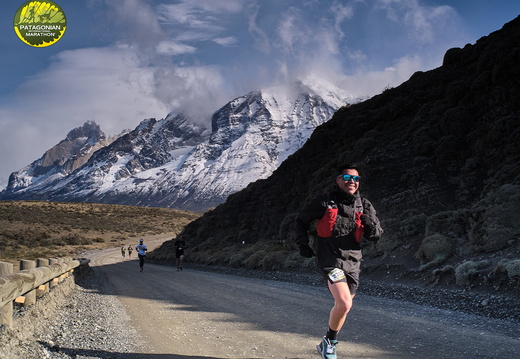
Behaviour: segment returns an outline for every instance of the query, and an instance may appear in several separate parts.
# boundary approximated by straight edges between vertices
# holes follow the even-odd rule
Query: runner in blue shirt
[[[147,246],[143,243],[144,241],[145,240],[141,239],[139,240],[139,244],[135,247],[138,254],[139,259],[140,269],[141,273],[143,271],[144,261],[146,254],[147,250]]]

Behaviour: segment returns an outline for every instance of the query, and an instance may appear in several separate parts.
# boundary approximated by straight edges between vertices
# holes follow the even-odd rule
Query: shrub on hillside
[[[440,281],[444,281],[450,283],[454,282],[455,276],[455,270],[454,266],[450,265],[446,265],[442,267],[443,268],[433,270],[432,273],[434,279],[434,283],[436,284],[442,282]]]
[[[440,234],[448,237],[463,238],[467,236],[468,219],[471,215],[471,211],[466,209],[462,210],[454,210],[439,212],[429,217],[426,221],[425,232],[425,236],[428,237],[434,234]]]
[[[281,270],[285,268],[285,261],[291,252],[284,250],[281,250],[273,252],[267,253],[258,263],[260,267],[264,270],[270,271],[275,270]]]
[[[490,262],[486,260],[480,261],[467,261],[457,266],[455,270],[456,284],[461,286],[468,285],[472,282],[482,269],[486,268],[490,263]]]
[[[422,233],[425,227],[426,222],[428,218],[424,213],[419,213],[421,214],[410,215],[402,220],[399,226],[399,235],[404,238],[408,237]]]
[[[393,218],[389,218],[391,219],[386,219],[382,225],[385,232],[381,238],[377,243],[377,247],[383,254],[385,256],[389,255],[395,249],[402,246],[406,244],[406,239],[399,235],[400,220]]]
[[[288,253],[288,254],[284,259],[284,264],[283,268],[287,270],[303,269],[306,270],[314,269],[316,265],[315,258],[305,258],[299,255],[299,251],[295,250]]]
[[[294,245],[295,239],[294,222],[297,216],[297,213],[291,213],[285,217],[282,221],[279,227],[278,235],[284,242],[286,246],[290,247]]]
[[[248,257],[244,262],[244,264],[245,268],[250,269],[254,269],[259,268],[261,267],[260,263],[268,253],[267,251],[263,250],[259,250]]]
[[[475,213],[470,232],[470,242],[476,250],[484,252],[494,252],[512,245],[517,237],[520,236],[520,185],[507,184],[502,186],[495,191],[490,192],[485,198],[478,203]]]
[[[416,254],[416,256],[421,262],[420,270],[424,270],[433,266],[440,264],[450,257],[453,254],[457,240],[437,233],[423,239],[420,247]]]
[[[54,243],[57,245],[87,245],[92,243],[92,239],[86,238],[78,234],[74,234],[70,233],[72,234],[67,234],[57,239]]]
[[[238,268],[243,267],[247,259],[251,256],[260,251],[264,251],[263,247],[266,245],[262,242],[257,242],[250,245],[246,244],[241,245],[240,250],[235,251],[231,253],[230,252],[228,264],[233,267]]]
[[[508,275],[511,279],[520,279],[520,260],[516,259],[518,260],[512,260],[507,263],[506,263],[505,267]]]
[[[442,168],[446,171],[451,172],[455,172],[459,168],[459,164],[457,161],[460,157],[461,147],[460,140],[456,136],[452,135],[448,135],[443,137],[437,142],[437,146],[434,151],[435,157],[435,163],[438,168]]]
[[[428,217],[423,213],[418,213],[413,209],[401,213],[398,218],[383,218],[382,226],[385,232],[381,239],[378,242],[377,247],[380,252],[382,251],[385,255],[400,247],[407,246],[412,242],[416,241],[418,236],[421,236],[424,231],[425,225]]]
[[[514,280],[519,280],[520,278],[520,259],[508,260],[510,259],[502,259],[498,264],[494,270],[495,274],[500,272],[506,274],[509,279]]]

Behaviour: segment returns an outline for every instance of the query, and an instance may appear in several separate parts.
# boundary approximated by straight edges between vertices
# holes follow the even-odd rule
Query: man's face
[[[347,181],[343,180],[343,176],[337,176],[336,178],[336,182],[339,188],[343,191],[352,195],[358,190],[359,186],[359,182],[355,182],[353,178]],[[343,175],[358,176],[359,176],[359,174],[357,170],[353,169],[347,169],[343,170]]]

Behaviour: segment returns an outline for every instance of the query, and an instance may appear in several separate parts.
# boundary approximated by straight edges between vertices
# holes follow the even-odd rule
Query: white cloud
[[[446,31],[447,29],[438,25],[452,23],[457,17],[455,10],[450,6],[427,6],[416,0],[378,0],[376,4],[376,9],[380,9],[386,11],[387,18],[393,22],[402,24],[406,27],[408,36],[410,38],[421,43],[432,43],[437,39],[438,31]]]
[[[159,22],[159,20],[152,7],[147,1],[137,0],[105,0],[105,3],[108,7],[109,11],[107,19],[114,22],[117,27],[117,34],[121,42],[137,46],[142,55],[146,54],[153,50],[159,42],[163,40],[165,36]]]
[[[298,27],[294,24],[297,20],[296,15],[291,13],[281,20],[277,31],[283,51],[286,53],[291,53],[294,49],[296,43],[300,41],[302,34],[305,30],[304,28]]]
[[[336,2],[332,4],[331,8],[334,18],[334,28],[336,32],[340,37],[344,37],[344,32],[342,28],[342,25],[345,19],[351,19],[354,15],[354,8],[350,5],[345,5]]]
[[[353,60],[356,63],[362,63],[362,62],[367,60],[367,56],[363,51],[358,49],[359,50],[351,50],[347,51],[347,55],[349,59]]]
[[[133,48],[125,47],[99,48],[92,48],[64,51],[57,56],[54,63],[46,70],[31,78],[18,88],[14,99],[15,103],[25,104],[26,109],[34,111],[34,115],[59,121],[66,114],[67,119],[76,125],[80,125],[87,120],[94,120],[100,124],[104,123],[112,128],[119,128],[125,124],[141,121],[143,116],[150,115],[154,116],[165,115],[166,107],[153,98],[153,92],[152,71],[148,68],[140,67],[139,60]]]
[[[221,75],[219,67],[213,66],[201,66],[199,67],[165,67],[158,69],[154,72],[154,96],[164,103],[170,104],[171,108],[184,112],[193,117],[194,120],[208,125],[212,113],[228,101],[230,95],[223,90],[224,86],[224,80]]]
[[[218,15],[233,13],[237,13],[241,11],[243,6],[243,2],[239,0],[221,0],[217,1],[211,0],[182,0],[172,4],[162,4],[158,6],[162,21],[168,22],[185,24],[193,27],[212,28],[214,23],[219,22]]]
[[[184,54],[192,54],[198,51],[196,47],[184,44],[174,41],[163,41],[158,44],[157,49],[157,54],[164,55],[168,55],[172,56]]]
[[[229,37],[225,37],[217,38],[213,39],[214,42],[222,46],[228,47],[236,45],[238,41],[236,37],[234,36],[227,36]]]
[[[162,4],[157,7],[160,21],[167,26],[171,26],[176,30],[181,29],[186,33],[199,34],[198,36],[190,35],[183,38],[190,38],[194,40],[200,38],[204,40],[213,36],[225,30],[222,24],[221,15],[236,13],[240,11],[242,7],[242,3],[237,0],[221,0],[217,1],[195,0],[187,0],[172,4]],[[178,36],[176,33],[170,33],[174,36]]]
[[[253,39],[254,48],[265,54],[269,54],[271,50],[271,43],[267,34],[257,23],[257,19],[259,10],[259,5],[251,4],[247,9],[246,13],[249,33]]]
[[[378,71],[373,70],[369,71],[359,71],[355,74],[341,77],[339,83],[348,93],[357,94],[359,98],[364,99],[381,93],[387,88],[396,87],[406,80],[415,72],[424,69],[424,62],[422,58],[418,56],[411,56],[402,58],[397,60],[390,66]]]

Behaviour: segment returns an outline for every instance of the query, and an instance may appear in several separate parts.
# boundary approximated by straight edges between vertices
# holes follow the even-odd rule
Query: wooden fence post
[[[25,296],[25,300],[23,304],[24,307],[35,304],[36,300],[36,290],[30,290],[32,291],[26,293]],[[36,268],[36,261],[30,260],[21,260],[20,263],[20,270],[32,269]]]
[[[5,304],[4,307],[0,308],[0,324],[7,324],[7,326],[11,327],[13,323],[13,303],[12,301]],[[6,262],[0,262],[0,276],[5,276],[13,273],[13,264]]]
[[[49,288],[51,288],[55,287],[58,283],[58,279],[57,278],[53,278],[48,284]],[[49,258],[49,265],[53,265],[54,264],[59,263],[59,260],[56,258]]]
[[[49,292],[49,284],[47,283],[40,285],[37,291],[37,297],[40,297]],[[38,258],[37,261],[37,267],[49,266],[49,259],[43,258]]]

